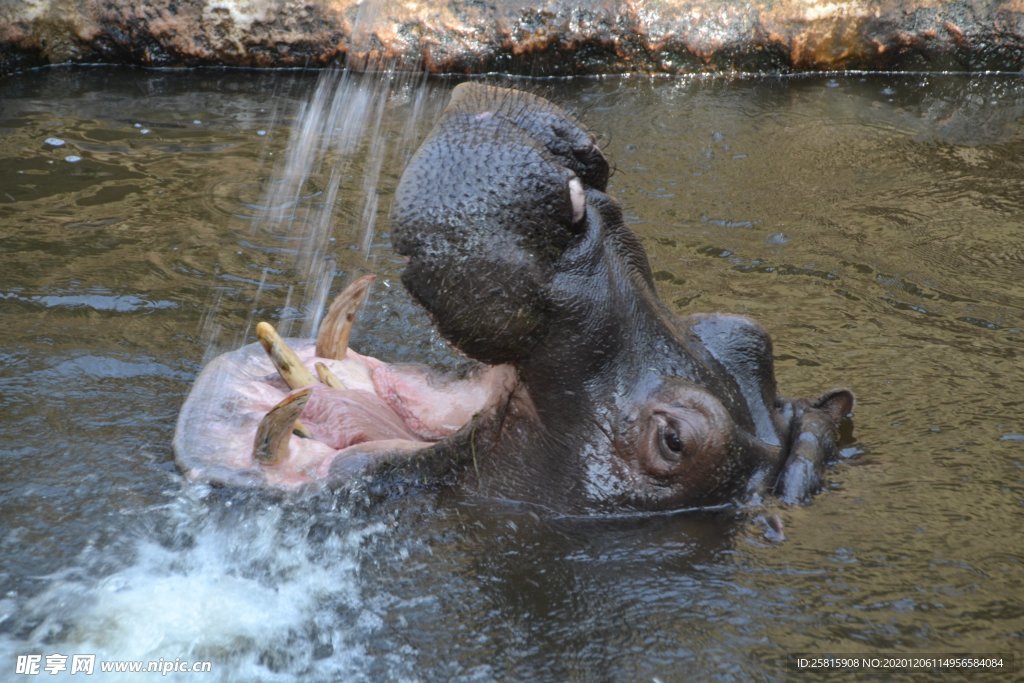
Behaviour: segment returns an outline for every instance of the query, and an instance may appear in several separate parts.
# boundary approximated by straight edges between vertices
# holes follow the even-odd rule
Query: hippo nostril
[[[582,182],[578,177],[573,177],[569,182],[569,191],[572,208],[572,225],[577,225],[582,221],[586,213],[585,198],[585,194]]]

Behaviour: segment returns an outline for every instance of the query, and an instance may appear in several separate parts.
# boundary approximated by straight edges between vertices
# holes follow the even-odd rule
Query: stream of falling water
[[[392,65],[383,65],[372,73],[355,73],[347,68],[323,70],[312,94],[296,111],[283,158],[272,168],[252,231],[272,234],[285,245],[286,263],[265,269],[253,295],[253,307],[244,329],[224,339],[215,318],[219,302],[214,300],[202,333],[210,354],[251,340],[256,305],[268,284],[287,287],[288,295],[280,321],[275,321],[281,334],[311,338],[316,333],[337,276],[348,282],[355,276],[340,272],[331,251],[335,246],[336,218],[340,212],[353,217],[357,224],[345,226],[347,235],[359,235],[358,244],[367,271],[372,271],[375,257],[371,250],[381,214],[381,173],[386,164],[401,167],[416,145],[428,100],[425,73],[398,70]],[[396,128],[401,134],[386,136],[381,133],[382,120],[397,108],[405,120]]]

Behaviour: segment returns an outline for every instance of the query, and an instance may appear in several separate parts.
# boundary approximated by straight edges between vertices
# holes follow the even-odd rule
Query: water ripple
[[[10,292],[0,292],[0,301],[9,301],[47,308],[86,308],[98,311],[126,313],[149,310],[173,309],[178,307],[177,302],[165,300],[147,300],[135,295],[106,293],[98,291],[82,294],[53,294],[25,295],[15,291]]]

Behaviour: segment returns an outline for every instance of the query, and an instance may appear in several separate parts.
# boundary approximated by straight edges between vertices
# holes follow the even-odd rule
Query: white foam
[[[325,680],[357,677],[368,668],[363,643],[384,622],[360,600],[357,552],[366,537],[382,533],[385,527],[376,523],[345,524],[314,543],[307,538],[311,523],[288,519],[283,507],[270,506],[239,523],[185,520],[175,532],[177,537],[192,537],[185,547],[169,548],[150,538],[140,539],[122,568],[103,576],[95,576],[109,559],[95,549],[85,554],[78,566],[53,577],[44,591],[20,604],[21,623],[36,624],[27,637],[0,636],[0,660],[13,667],[18,655],[96,654],[96,676],[101,661],[212,661],[212,672],[200,675],[203,681],[254,680]],[[41,672],[48,680],[80,680],[67,669],[55,676]],[[196,680],[196,673],[171,674],[159,680]],[[17,600],[6,599],[1,607],[11,607]],[[203,511],[194,509],[191,518]]]

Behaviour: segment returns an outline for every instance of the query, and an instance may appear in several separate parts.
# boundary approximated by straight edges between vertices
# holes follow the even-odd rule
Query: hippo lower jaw
[[[282,340],[266,322],[257,327],[258,342],[218,356],[200,373],[181,411],[173,443],[177,463],[189,478],[224,485],[286,489],[347,484],[384,468],[410,465],[448,472],[461,457],[472,425],[498,413],[517,390],[516,372],[510,365],[478,366],[464,376],[447,376],[422,366],[390,364],[346,348],[356,308],[373,277],[359,280],[338,296],[316,340]]]

